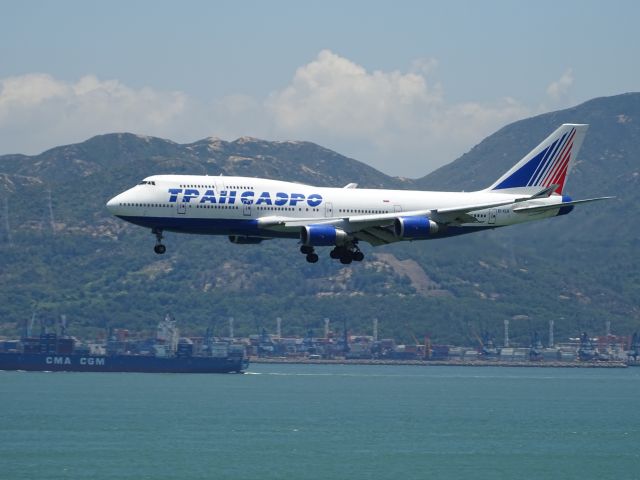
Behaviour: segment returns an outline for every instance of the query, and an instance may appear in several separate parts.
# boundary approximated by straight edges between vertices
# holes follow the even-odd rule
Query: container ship
[[[105,345],[90,345],[82,344],[72,337],[50,333],[41,333],[38,337],[24,336],[21,340],[5,341],[0,356],[0,370],[94,372],[182,373],[243,373],[248,367],[248,360],[244,346],[227,342],[215,342],[209,334],[196,351],[192,339],[178,337],[178,331],[172,318],[168,317],[158,325],[156,338],[129,348],[129,343],[124,339],[113,335]]]

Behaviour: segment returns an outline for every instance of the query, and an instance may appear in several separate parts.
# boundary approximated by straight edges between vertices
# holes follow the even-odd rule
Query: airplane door
[[[331,202],[327,202],[325,205],[325,217],[330,218],[334,217],[333,216],[333,207]]]
[[[496,209],[490,209],[489,214],[488,224],[495,224],[496,222]]]
[[[251,216],[251,203],[243,203],[243,215],[246,216]]]
[[[402,207],[399,205],[394,205],[394,212],[402,212]]]
[[[177,206],[177,213],[182,215],[186,214],[186,203],[179,203]]]

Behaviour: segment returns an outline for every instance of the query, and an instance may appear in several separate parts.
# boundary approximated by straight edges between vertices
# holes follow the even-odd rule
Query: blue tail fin
[[[548,187],[555,186],[553,193],[562,194],[567,176],[581,146],[588,127],[586,124],[564,124],[555,131],[502,176],[486,190],[511,190],[526,193]]]

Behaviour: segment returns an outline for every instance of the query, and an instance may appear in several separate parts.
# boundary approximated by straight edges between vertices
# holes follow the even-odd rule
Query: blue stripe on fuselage
[[[145,227],[185,233],[223,235],[258,235],[260,231],[257,219],[232,219],[210,218],[168,217],[134,216],[117,216],[121,219],[140,226]]]

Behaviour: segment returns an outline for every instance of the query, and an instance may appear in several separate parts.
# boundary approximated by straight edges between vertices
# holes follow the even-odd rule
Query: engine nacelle
[[[348,238],[347,233],[340,229],[338,229],[331,225],[309,225],[301,228],[300,238],[303,245],[310,246],[339,246],[345,244]]]
[[[258,244],[262,242],[266,238],[260,237],[256,237],[241,235],[230,235],[228,238],[231,243],[238,244]]]
[[[394,220],[394,232],[397,238],[408,240],[413,240],[426,239],[438,232],[439,228],[438,224],[427,217],[417,216],[410,217],[399,217]]]

